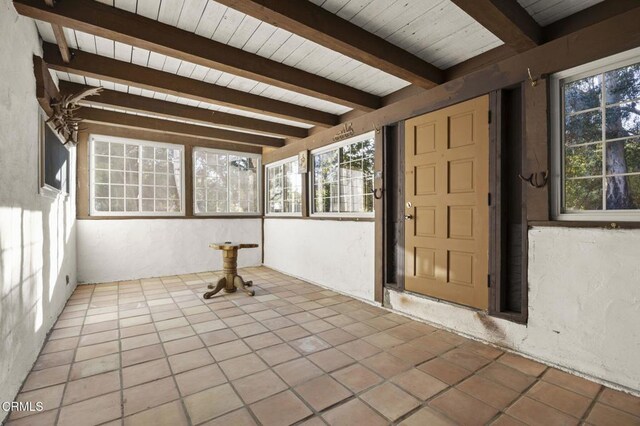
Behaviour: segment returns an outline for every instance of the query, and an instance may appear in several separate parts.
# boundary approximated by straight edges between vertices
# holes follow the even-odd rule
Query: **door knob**
[[[413,219],[413,215],[409,214],[405,214],[404,218],[408,221],[408,220],[412,220]]]

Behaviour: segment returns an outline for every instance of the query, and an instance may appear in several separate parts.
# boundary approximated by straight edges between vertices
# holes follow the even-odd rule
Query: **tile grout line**
[[[258,424],[260,424],[260,422],[253,411],[250,407],[251,404],[254,404],[267,399],[284,393],[288,391],[292,393],[304,404],[310,409],[311,413],[307,416],[295,422],[294,424],[298,424],[305,421],[309,420],[311,418],[318,417],[324,422],[319,412],[318,412],[300,395],[295,391],[294,386],[292,386],[287,383],[282,378],[274,369],[275,366],[284,364],[288,362],[294,360],[284,361],[277,364],[271,365],[266,362],[257,352],[254,348],[248,345],[251,350],[251,354],[254,354],[259,359],[267,365],[267,369],[262,371],[270,371],[274,374],[287,385],[287,388],[281,391],[271,395],[265,397],[255,401],[250,404],[245,404],[245,408],[251,415]],[[277,344],[261,348],[262,349],[282,344],[286,345],[297,352],[301,356],[293,360],[307,358],[305,354],[301,353],[289,344],[289,341],[283,339],[282,343]],[[337,402],[329,407],[325,407],[322,411],[328,411],[329,409],[342,404],[342,403],[354,398],[349,398]],[[222,373],[227,379],[227,381],[237,395],[238,393],[236,389],[231,380],[229,380],[225,372],[221,369]],[[247,336],[244,338],[238,336],[233,327],[226,325],[239,338],[236,340],[239,340],[246,344],[243,339],[251,337],[253,336]],[[262,334],[271,333],[278,335],[272,330],[267,328],[268,331],[264,333],[259,333],[255,336]],[[313,377],[308,380],[296,385],[297,386],[308,382],[318,377]],[[238,356],[226,359],[223,361],[234,359],[248,354],[238,355]],[[269,294],[273,294],[265,289],[259,286],[258,287]],[[260,322],[251,316],[251,313],[244,312],[253,318],[255,322]],[[251,375],[247,375],[237,379],[237,380],[241,380],[245,377],[249,377]],[[311,337],[316,334],[309,332]],[[236,305],[238,308],[242,309],[242,306]],[[349,365],[352,365],[358,362],[354,359],[354,363]],[[223,417],[226,413],[222,415],[215,418]],[[300,323],[295,323],[295,325],[300,326]],[[325,373],[321,368],[324,374],[330,375],[329,373]],[[283,315],[279,315],[285,318],[287,317]],[[256,303],[265,303],[259,301]],[[329,346],[333,348],[335,346],[331,345]],[[266,310],[271,309],[269,306]],[[215,362],[219,364],[218,360]],[[308,312],[303,310],[302,312]],[[279,335],[278,337],[282,339]],[[240,397],[241,401],[243,399]],[[221,320],[224,322],[224,319]],[[209,347],[205,345],[205,347]],[[345,368],[348,366],[344,366]],[[352,397],[354,396],[352,393]]]
[[[379,413],[382,417],[386,419],[386,416],[370,405],[367,401],[363,401],[360,396],[366,393],[370,390],[374,388],[383,384],[388,383],[393,386],[398,387],[395,383],[391,382],[391,378],[387,378],[381,377],[382,381],[360,391],[361,392],[354,393],[349,397],[321,410],[321,412],[317,412],[318,416],[321,418],[322,413],[325,413],[338,406],[343,405],[353,400],[358,400],[366,404],[366,406],[370,407],[375,411],[373,412]],[[374,335],[376,334],[383,333],[392,328],[394,328],[404,324],[405,323],[398,323],[396,322],[394,326],[383,329],[372,327],[376,330],[374,333],[364,336],[358,337],[356,335],[354,340],[362,340],[370,344],[365,338],[370,335]],[[368,370],[371,371],[367,366],[360,362],[364,360],[370,358],[369,356],[360,360],[354,360],[354,362],[348,365],[343,366],[339,368],[334,371],[338,371],[353,365],[359,365]],[[430,400],[438,396],[453,387],[452,384],[437,394],[433,396],[428,400]],[[352,324],[361,323],[366,324],[367,319],[360,320],[347,315],[349,317],[355,320]],[[371,357],[381,353],[387,353],[386,348],[382,348],[376,345],[372,345],[381,350],[376,354],[372,355]],[[413,365],[412,368],[416,368],[418,366],[426,363],[431,360],[426,360],[418,364]],[[457,348],[459,345],[452,347],[448,350],[440,354],[441,355]],[[421,409],[423,405],[426,405],[426,402],[424,402],[411,412]],[[375,316],[368,319],[371,319],[382,317],[383,316]],[[339,350],[336,346],[330,345],[333,349]],[[333,379],[332,373],[325,373]],[[399,418],[394,421],[391,421],[391,423],[397,422],[401,419]],[[432,360],[440,355],[437,355],[430,359]],[[337,315],[345,315],[344,313],[340,313]],[[339,329],[333,323],[335,329]],[[303,398],[299,398],[305,402],[307,402]],[[402,418],[407,417],[407,415],[403,415]],[[403,340],[404,343],[408,343],[407,342]],[[303,353],[302,356],[306,357]],[[313,378],[308,381],[315,379]],[[316,333],[311,333],[314,335]],[[374,374],[379,375],[374,372]],[[431,331],[435,332],[436,330]],[[344,354],[348,356],[350,355]],[[304,383],[300,383],[299,385]],[[312,409],[314,412],[316,411]]]
[[[523,396],[532,387],[537,383],[549,367],[545,365],[545,370],[538,376],[531,376],[505,364],[501,364],[520,373],[535,379],[533,383],[525,388],[520,392],[496,382],[490,378],[482,376],[478,374],[510,352],[505,352],[498,348],[494,348],[503,352],[495,358],[486,357],[477,353],[471,349],[467,350],[490,361],[486,364],[473,372],[455,363],[451,363],[457,366],[471,372],[471,374],[449,385],[437,393],[427,399],[419,406],[397,419],[396,422],[400,422],[425,407],[433,409],[447,418],[455,422],[457,421],[450,418],[447,414],[436,407],[432,407],[429,403],[451,390],[454,389],[483,404],[498,411],[487,423],[494,421],[505,413],[506,410]],[[486,402],[481,400],[459,388],[457,386],[475,375],[510,390],[520,394],[511,401],[508,405],[501,409],[494,407]],[[438,354],[432,358],[414,366],[414,368],[426,364],[434,359],[460,348],[466,341]],[[445,361],[452,362],[445,359]]]
[[[14,398],[14,402],[22,394],[54,386],[56,385],[51,385],[40,388],[29,390],[23,392],[25,384],[30,375],[35,371],[34,368],[39,359],[43,355],[47,355],[42,352],[48,343],[51,342],[50,337],[56,329],[54,327],[57,323],[60,317],[64,312],[68,305],[68,299],[64,307],[58,317],[45,337],[43,344],[27,375],[23,381]],[[17,421],[19,419],[11,419],[11,413],[8,413],[5,418],[0,424],[2,426],[11,422]],[[61,407],[62,401],[64,394],[64,387],[60,403],[55,409],[59,412]],[[75,354],[76,343],[73,349]],[[76,336],[70,336],[66,338],[72,338]],[[54,351],[53,353],[62,352],[60,351]],[[58,413],[56,413],[56,418],[57,420]],[[23,417],[21,418],[29,417],[29,415]],[[44,412],[50,410],[42,410]],[[61,339],[53,339],[56,340],[63,340]]]
[[[577,420],[579,422],[583,422],[588,416],[593,407],[598,401],[599,396],[603,393],[606,387],[596,382],[588,381],[599,385],[598,391],[592,398],[573,390],[557,384],[543,380],[543,376],[554,367],[546,366],[547,367],[540,375],[536,377],[536,381],[524,390],[518,398],[517,398],[510,404],[505,409],[509,408],[524,397],[529,398],[540,404],[550,408],[572,418]],[[541,382],[554,386],[571,393],[591,400],[587,409],[580,418],[577,417],[545,402],[527,395],[526,392]],[[572,375],[572,377],[576,377],[584,380],[588,380],[578,376]],[[624,411],[612,406],[611,407],[619,411]],[[557,370],[566,374],[570,374],[561,370]]]
[[[215,365],[217,365],[220,371],[235,394],[242,403],[243,401],[243,406],[236,409],[212,418],[213,419],[205,419],[202,423],[230,414],[234,412],[239,411],[243,408],[248,412],[251,417],[257,424],[261,424],[256,416],[251,409],[248,404],[244,403],[244,401],[240,395],[239,395],[237,390],[227,375],[222,367],[220,367],[220,362],[218,362],[209,349],[207,345],[200,335],[200,333],[195,333],[198,337],[211,356],[211,358],[215,361]],[[202,302],[219,319],[226,325],[223,318],[218,317],[218,316],[211,307],[215,302],[210,303]],[[236,332],[232,327],[226,326],[237,338],[236,340],[243,340]],[[197,298],[198,296],[197,290],[192,290],[193,294],[194,292]],[[235,359],[243,355],[238,355],[238,357],[233,357],[228,359]],[[212,389],[212,387],[206,389]],[[217,385],[222,386],[223,384]],[[207,288],[205,284],[205,289]],[[231,316],[227,318],[232,318]],[[212,331],[217,331],[216,329]],[[250,347],[252,351],[254,350]],[[260,357],[257,354],[255,355]],[[223,361],[227,361],[226,359]],[[213,282],[210,283],[213,284]],[[258,287],[260,286],[255,286]],[[232,303],[234,302],[229,302]],[[223,330],[225,329],[220,329]],[[218,386],[213,386],[216,387]]]
[[[531,389],[538,383],[539,383],[544,375],[549,369],[551,367],[545,366],[545,369],[539,374],[541,375],[536,376],[534,382],[522,390],[516,398],[508,404],[502,409],[500,411],[500,416],[504,415],[512,416],[506,412],[509,408],[513,407],[516,403],[525,397],[527,392]],[[535,401],[542,403],[541,401]],[[529,377],[534,377],[533,375]],[[545,364],[540,364],[543,365]],[[548,404],[543,404],[546,405]],[[553,408],[555,407],[550,407]],[[495,420],[498,418],[494,419]]]
[[[403,337],[407,334],[396,336],[395,334],[389,334],[389,330],[393,330],[409,322],[397,322],[390,318],[384,318],[389,314],[374,314],[373,317],[364,316],[364,312],[370,312],[366,309],[353,304],[353,307],[358,312],[362,310],[362,315],[353,317],[344,312],[349,312],[346,305],[362,302],[356,299],[348,298],[330,305],[325,305],[316,301],[323,299],[318,293],[327,290],[319,286],[315,286],[300,280],[284,280],[276,274],[255,274],[256,279],[267,281],[267,287],[258,287],[267,294],[275,296],[276,299],[272,300],[244,303],[244,300],[239,297],[223,298],[221,303],[227,302],[235,306],[222,308],[225,309],[237,309],[243,313],[227,316],[224,319],[216,315],[216,312],[212,308],[216,303],[201,302],[199,295],[200,290],[196,289],[204,283],[186,284],[190,281],[179,275],[176,276],[181,281],[175,283],[165,283],[161,278],[158,279],[163,290],[154,291],[156,288],[153,288],[151,294],[148,295],[153,299],[148,299],[147,293],[143,287],[140,289],[145,301],[169,298],[177,311],[179,311],[180,317],[170,317],[160,320],[161,321],[171,321],[173,318],[185,318],[192,332],[194,332],[194,337],[197,336],[198,340],[215,362],[206,365],[217,365],[222,375],[240,401],[244,402],[233,383],[219,365],[222,362],[250,354],[256,356],[262,362],[266,364],[266,369],[240,377],[235,381],[250,377],[263,371],[275,374],[281,381],[282,377],[275,370],[275,368],[293,360],[288,360],[274,365],[267,362],[258,353],[259,350],[283,344],[297,352],[297,357],[294,360],[304,359],[316,366],[323,372],[320,376],[316,376],[293,386],[285,382],[287,386],[285,389],[253,402],[254,404],[286,392],[291,391],[291,393],[311,411],[312,413],[302,419],[296,421],[296,425],[316,417],[325,422],[323,415],[336,408],[345,405],[355,400],[359,400],[365,404],[366,407],[371,407],[373,412],[383,414],[364,400],[359,397],[373,389],[386,384],[397,387],[413,397],[415,395],[401,386],[391,381],[393,378],[413,369],[415,369],[436,359],[441,359],[455,366],[470,371],[471,374],[451,384],[445,383],[448,386],[424,400],[417,396],[418,400],[421,403],[416,407],[410,410],[390,423],[390,424],[397,424],[410,417],[427,406],[447,418],[451,418],[435,407],[429,405],[435,399],[452,390],[455,389],[472,399],[498,411],[488,422],[494,422],[503,415],[509,415],[505,412],[527,395],[527,392],[543,380],[543,378],[552,367],[542,364],[546,368],[537,376],[531,376],[510,365],[498,361],[509,353],[510,354],[520,355],[492,345],[487,345],[500,351],[503,352],[494,358],[480,353],[471,348],[462,347],[469,342],[476,342],[475,340],[460,335],[461,341],[439,354],[432,354],[433,357],[416,364],[411,363],[408,369],[403,370],[388,378],[382,377],[382,381],[372,385],[355,393],[348,388],[349,396],[317,412],[294,388],[309,382],[320,377],[327,377],[337,382],[344,387],[346,386],[332,375],[339,371],[358,365],[377,375],[371,368],[361,362],[380,354],[387,354],[393,356],[391,350],[401,345],[408,344],[421,337],[427,336],[440,331],[443,333],[451,333],[458,337],[457,333],[427,324],[435,329],[425,333],[423,330],[416,329],[422,333],[414,338]],[[208,345],[205,344],[201,333],[196,331],[188,317],[210,312],[225,325],[224,329],[210,330],[202,334],[219,330],[230,330],[236,337],[233,342],[240,341],[250,349],[249,353],[237,355],[219,362],[213,356]],[[337,347],[350,342],[362,341],[374,346],[380,351],[363,359],[354,359],[354,361],[331,370],[325,370],[321,366],[308,357],[332,349],[337,350],[350,358],[352,357]],[[481,377],[499,386],[502,386],[519,394],[506,406],[500,409],[497,408],[456,387],[474,376]],[[293,325],[275,329],[268,328],[255,334],[251,334],[241,337],[235,329],[244,325],[259,323],[262,324],[262,321],[254,317],[254,314],[271,309],[280,315],[272,318],[287,318],[297,313],[307,313],[319,318],[311,321],[300,322],[293,319]],[[343,315],[355,320],[351,324],[371,327],[376,330],[366,335],[352,335],[353,339],[347,342],[341,342],[335,345],[326,341],[319,334],[330,330],[343,330],[344,326],[337,326],[328,319]],[[491,366],[499,364],[514,371],[532,378],[535,380],[528,386],[519,392],[488,377],[485,377],[478,374]],[[108,294],[99,294],[103,292],[96,292],[96,287],[94,284],[90,293],[89,301],[82,317],[83,326],[80,326],[80,333],[73,349],[73,358],[69,365],[66,382],[64,382],[63,391],[59,407],[57,409],[55,422],[58,423],[63,408],[63,402],[69,381],[72,367],[75,364],[75,358],[80,347],[80,344],[86,324],[84,324],[89,316],[91,309],[90,307],[96,297],[110,296]],[[121,398],[120,424],[124,422],[123,340],[120,326],[120,313],[121,293],[120,290],[123,283],[118,281],[116,295],[117,317],[117,330],[118,330],[120,397]],[[474,370],[468,369],[467,367],[442,357],[454,351],[462,349],[470,352],[489,361],[486,365]],[[290,343],[298,339],[315,337],[324,341],[330,346],[307,354]],[[168,364],[169,356],[164,344],[192,337],[189,336],[163,342],[156,326],[157,323],[153,314],[160,314],[161,317],[163,312],[171,312],[172,309],[164,309],[157,312],[150,311],[153,306],[147,305],[152,324],[161,346],[162,352]],[[244,340],[256,336],[272,334],[282,342],[255,349]],[[379,346],[366,339],[369,336],[374,336],[385,332],[403,342],[388,347]],[[189,396],[183,396],[176,379],[177,375],[203,367],[203,366],[190,368],[174,375],[172,366],[169,364],[173,382],[181,401],[181,406],[190,425],[193,424],[184,400]],[[289,327],[297,327],[305,330],[306,336],[288,340],[282,337],[276,332]],[[229,411],[204,421],[205,423],[213,419],[218,419],[243,410],[244,409],[254,421],[259,421],[249,404],[242,404],[243,405],[234,410]],[[578,421],[583,422],[589,415],[607,387],[600,385],[589,406]],[[304,327],[304,324],[316,321],[325,321],[333,326],[330,329],[314,332]],[[224,320],[246,315],[254,321],[248,323],[239,323],[233,327]],[[193,307],[206,306],[208,311],[188,315],[185,310]],[[308,305],[301,310],[283,314],[277,311],[279,308],[294,307],[299,309],[301,305]],[[335,315],[322,316],[313,314],[313,311],[326,308],[336,313]],[[531,398],[538,403],[553,409],[563,414],[572,417],[574,416],[535,398]],[[392,326],[385,327],[385,321],[378,321],[375,326],[368,323],[381,318],[394,323]],[[584,397],[584,395],[560,385],[544,381],[555,386],[559,386],[561,389]],[[131,415],[143,413],[173,401],[171,401],[144,409]],[[266,308],[256,311],[244,308],[252,305],[261,305]],[[279,287],[291,287],[291,290],[272,292],[271,290]],[[207,278],[202,277],[201,274],[195,274],[196,279],[203,281],[206,286]],[[49,340],[48,336],[36,360],[36,363]],[[269,305],[269,303],[278,301],[287,302],[283,305]],[[446,339],[447,335],[438,337],[450,345],[452,343]],[[410,321],[415,321],[416,324],[426,324],[422,321],[416,321],[414,318],[409,318]],[[188,290],[189,294],[172,295]],[[145,383],[152,383],[165,378],[155,379]],[[142,361],[130,365],[139,365],[149,361]],[[286,298],[277,294],[287,292]],[[97,334],[105,331],[95,331],[88,334]],[[627,412],[614,406],[611,407],[622,412]],[[145,314],[135,315],[127,318],[135,318],[136,316],[144,316]],[[145,345],[130,350],[140,349],[149,345]],[[211,389],[223,384],[209,387],[204,390]],[[95,315],[107,314],[99,311]],[[426,372],[423,371],[426,374],[437,379],[437,378]],[[99,310],[108,306],[94,308]],[[197,349],[194,349],[184,352],[185,354]],[[183,353],[179,351],[171,356]],[[486,345],[484,342],[478,342],[481,345]],[[167,293],[166,297],[163,297],[163,292]],[[154,306],[162,306],[165,302]],[[192,393],[194,395],[205,390]],[[316,287],[322,290],[314,290]],[[314,307],[318,305],[322,306],[318,308]],[[333,305],[337,308],[331,309]],[[229,343],[229,342],[223,342],[219,344]],[[326,299],[334,296],[327,296]],[[373,306],[376,309],[381,307]],[[110,293],[109,289],[105,293]],[[178,327],[172,327],[167,330]],[[385,420],[386,416],[382,415]],[[65,306],[65,310],[69,305]],[[338,310],[338,306],[342,307]],[[102,321],[97,322],[98,325]],[[251,274],[254,274],[252,269]],[[87,377],[95,376],[96,374]],[[132,294],[137,292],[130,292]]]
[[[589,405],[579,420],[582,423],[586,423],[586,419],[588,418],[596,404],[598,403],[598,400],[605,390],[605,387],[601,385],[598,391]]]
[[[370,405],[367,401],[362,399],[361,396],[367,393],[371,390],[377,387],[387,383],[393,386],[398,387],[396,384],[390,381],[391,378],[386,378],[378,374],[367,365],[361,362],[380,354],[387,353],[386,348],[380,347],[367,341],[366,337],[386,332],[386,330],[404,325],[400,323],[396,323],[395,326],[385,329],[379,329],[368,324],[367,325],[375,329],[377,331],[361,337],[353,336],[355,339],[342,343],[343,344],[359,340],[361,340],[381,350],[380,351],[368,357],[363,358],[359,360],[354,359],[354,362],[340,367],[331,372],[324,372],[334,380],[333,373],[337,372],[355,365],[357,365],[371,372],[382,379],[380,382],[373,384],[368,387],[363,389],[358,392],[354,392],[347,388],[352,394],[351,396],[340,401],[322,410],[321,413],[325,414],[334,408],[344,405],[354,400],[358,400],[377,413],[384,419],[387,420],[387,417],[381,412],[374,407]],[[334,316],[344,315],[355,320],[352,324],[360,323],[364,324],[367,319],[361,321],[346,314],[340,313]],[[336,347],[342,344],[338,344],[337,346],[331,345],[331,347],[351,358],[352,357]],[[427,360],[421,363],[413,365],[411,368],[416,368],[416,366],[427,362],[430,360]],[[335,329],[342,329],[332,323]],[[399,420],[390,421],[391,424]],[[342,383],[339,384],[346,388],[346,386]],[[368,319],[373,319],[381,316],[370,318]],[[319,414],[323,420],[322,414]],[[409,395],[415,396],[408,392]],[[408,370],[399,373],[400,374]]]
[[[162,343],[158,332],[155,326],[155,322],[152,314],[151,307],[148,303],[149,300],[158,300],[156,299],[148,299],[143,286],[141,280],[133,280],[136,281],[140,281],[140,289],[141,295],[144,299],[144,302],[150,313],[123,318],[125,319],[148,316],[152,320],[148,323],[137,324],[123,328],[128,328],[152,324],[155,331],[148,333],[139,334],[119,339],[121,349],[120,354],[120,370],[122,394],[121,397],[121,404],[122,408],[120,421],[123,423],[125,418],[144,412],[155,407],[149,407],[125,417],[124,406],[126,401],[124,395],[125,388],[124,381],[123,370],[129,367],[142,364],[147,361],[132,364],[124,367],[122,363],[122,356],[123,352],[139,349],[149,346],[152,346],[153,344],[144,345],[122,351],[122,340],[129,339],[155,334],[158,338],[159,345]],[[147,382],[132,386],[130,386],[131,388],[139,385],[151,383],[165,378],[159,378]],[[121,334],[120,320],[118,320],[118,332]],[[118,289],[122,285],[122,281],[118,283]],[[121,312],[119,308],[117,313]]]
[[[122,338],[120,324],[120,283],[118,283],[118,288],[117,311],[117,323],[119,354],[118,352],[119,366],[120,394],[120,424],[122,425],[124,422],[124,402],[125,404],[124,395],[123,365],[122,356],[123,351],[122,348]]]
[[[89,299],[87,303],[87,308],[83,316],[82,326],[80,328],[80,332],[78,336],[78,341],[74,349],[73,359],[69,365],[69,369],[66,380],[64,384],[63,390],[57,414],[55,418],[54,424],[58,425],[62,411],[63,407],[64,399],[65,399],[67,386],[70,380],[72,368],[76,361],[77,352],[80,346],[80,341],[82,337],[82,332],[84,328],[86,319],[93,299],[96,287],[93,284],[91,293]]]
[[[177,373],[174,373],[173,369],[169,360],[169,356],[164,345],[165,342],[162,340],[156,326],[156,322],[154,318],[152,313],[149,314],[152,320],[152,323],[158,334],[158,339],[160,342],[160,346],[164,355],[166,361],[169,368],[174,385],[178,394],[178,398],[181,406],[184,412],[188,425],[193,425],[189,412],[187,409],[185,402],[177,382],[176,377]],[[173,297],[166,287],[165,283],[161,281],[162,286],[163,286],[171,298],[174,303],[176,302]],[[151,407],[147,409],[139,412],[139,413],[143,413],[149,409],[155,408],[157,407]],[[174,401],[171,401],[160,404],[160,406],[168,403]],[[184,285],[184,282],[181,278],[181,281]],[[182,310],[180,307],[180,311],[182,314]],[[191,329],[196,333],[195,330]],[[191,327],[191,324],[188,325]],[[176,304],[178,307],[180,306]]]
[[[237,409],[221,414],[210,419],[205,419],[202,423],[209,421],[213,419],[221,417],[234,412],[239,411],[244,408],[255,421],[260,424],[252,411],[247,404],[244,404],[244,402],[233,385],[231,381],[219,364],[220,364],[211,353],[208,348],[209,348],[204,341],[199,333],[194,330],[195,334],[202,343],[214,361],[214,363],[219,369],[221,373],[226,380],[226,381],[232,389],[234,393],[243,404],[243,406],[237,408]],[[211,312],[226,325],[223,319],[218,316],[209,305],[216,304],[214,303],[209,303],[203,302],[202,304],[208,308],[210,312]],[[227,327],[237,338],[236,340],[243,340],[231,327],[227,326]],[[182,403],[184,407],[185,412],[187,412],[187,417],[189,416],[186,405],[184,400],[187,396],[183,397],[181,396]],[[198,297],[197,290],[191,289],[192,293],[194,293]],[[206,390],[216,387],[224,385],[222,384],[215,386],[205,389]],[[208,284],[205,280],[204,286],[206,290]],[[188,417],[190,424],[193,424],[190,419],[190,417]],[[179,395],[181,395],[180,389],[178,388]],[[216,329],[212,331],[217,331]],[[193,395],[197,393],[191,394]],[[176,384],[177,387],[177,381]]]
[[[278,395],[288,390],[289,390],[301,400],[311,411],[312,415],[306,417],[296,422],[295,424],[298,424],[312,418],[316,417],[322,420],[320,421],[326,422],[322,416],[334,408],[341,406],[350,402],[354,400],[358,400],[363,402],[368,406],[372,408],[384,418],[386,418],[383,414],[378,411],[373,407],[370,406],[367,402],[360,399],[360,396],[364,394],[375,387],[387,382],[392,383],[387,379],[380,376],[368,367],[360,362],[361,361],[368,358],[363,358],[362,360],[358,360],[354,359],[347,354],[341,351],[334,345],[330,343],[325,341],[325,342],[329,344],[330,348],[328,348],[313,352],[306,355],[298,350],[294,347],[291,348],[299,353],[301,357],[307,360],[315,365],[324,373],[320,376],[310,378],[307,380],[297,384],[294,386],[289,385],[287,389],[270,396],[264,398],[259,401],[261,401],[266,399],[270,397]],[[314,409],[295,389],[297,387],[318,378],[323,376],[323,375],[327,376],[338,383],[348,391],[351,395],[342,400],[338,401],[331,405],[326,407],[319,411]],[[374,384],[357,392],[353,392],[338,381],[333,377],[333,373],[350,367],[356,365],[360,365],[361,367],[366,369],[382,379],[382,381]],[[328,372],[324,370],[312,360],[308,359],[308,357],[314,354],[322,352],[329,349],[334,349],[354,360],[350,363],[337,368],[334,370]],[[275,366],[282,365],[288,362],[294,360],[289,360],[269,367],[272,371]],[[375,356],[378,354],[386,352],[384,348],[381,348],[375,345],[372,345],[382,350],[381,351],[371,356]],[[354,339],[349,341],[349,342],[357,340],[363,340],[365,336],[359,338],[353,335]],[[303,323],[297,323],[295,324],[303,328],[304,328]],[[372,334],[376,334],[386,331],[382,330],[376,329],[377,333]],[[310,336],[316,336],[318,333],[313,333],[309,331]],[[286,344],[290,347],[289,341],[285,341],[284,344]],[[334,316],[344,315],[345,314],[338,313]],[[340,329],[335,326],[331,329]],[[396,326],[399,326],[403,324],[397,323]],[[273,371],[276,375],[278,372]],[[302,312],[310,312],[305,310]],[[393,382],[392,385],[397,386]],[[306,301],[301,303],[307,303]],[[347,341],[342,343],[348,343]]]
[[[425,408],[430,408],[435,410],[446,418],[457,423],[457,422],[439,409],[430,405],[431,402],[452,389],[457,389],[456,386],[471,377],[477,374],[477,373],[497,360],[501,355],[497,358],[493,359],[487,364],[474,372],[470,375],[463,378],[451,384],[444,382],[436,377],[424,371],[424,373],[448,385],[446,387],[425,400],[417,407],[395,420],[393,424],[397,424],[410,417],[417,412]],[[459,348],[464,342],[436,355],[432,358],[413,366],[413,368],[418,368],[418,367],[428,363],[437,358],[439,358],[443,355]],[[481,401],[463,391],[459,390],[459,391],[472,398],[477,400],[483,404],[488,405],[483,401]],[[456,366],[464,369],[468,371],[467,369],[456,364],[452,363]],[[435,330],[430,333],[428,334],[434,333]],[[451,362],[449,361],[445,359],[445,361]]]
[[[128,328],[126,327],[121,327],[120,320],[120,303],[118,303],[118,332],[121,337],[119,338],[120,348],[119,359],[120,357],[120,367],[121,393],[121,416],[120,420],[121,424],[124,424],[125,418],[125,412],[124,408],[126,402],[124,394],[125,388],[123,371],[126,367],[123,364],[123,354],[122,341],[125,339],[141,336],[154,333],[148,333],[140,335],[132,336],[125,338],[122,337],[121,332],[122,328]],[[151,319],[155,330],[155,334],[158,335],[158,340],[160,340],[158,332],[153,322],[153,318],[151,314],[150,306],[148,304],[148,300],[144,292],[144,288],[142,286],[142,282],[140,282],[140,290],[146,306],[149,310],[149,316]],[[136,316],[123,318],[121,319],[135,318]],[[118,285],[118,290],[120,290],[121,282]],[[142,347],[129,349],[134,350]],[[133,325],[133,327],[144,324]],[[145,410],[139,411],[144,412]],[[134,413],[133,415],[138,413]]]

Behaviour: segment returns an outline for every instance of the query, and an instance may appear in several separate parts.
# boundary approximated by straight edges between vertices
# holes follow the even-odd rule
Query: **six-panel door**
[[[405,236],[405,290],[485,310],[488,304],[488,249],[489,209],[488,204],[489,164],[489,97],[484,96],[406,121],[405,160],[406,217]]]

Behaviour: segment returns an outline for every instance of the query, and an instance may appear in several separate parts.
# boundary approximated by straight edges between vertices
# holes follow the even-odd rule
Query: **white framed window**
[[[184,146],[99,135],[92,135],[90,139],[90,214],[96,216],[184,216]]]
[[[311,152],[311,177],[310,181],[312,205],[311,215],[373,217],[374,198],[373,193],[374,163],[374,133],[370,132],[315,150]]]
[[[46,122],[47,118],[45,112],[40,109],[39,132],[39,193],[44,196],[51,198],[55,198],[59,196],[66,197],[70,191],[70,168],[71,158],[70,149],[73,147],[65,145],[62,137]]]
[[[267,215],[297,216],[301,216],[302,212],[302,177],[299,173],[298,166],[298,157],[293,157],[270,164],[266,166],[266,171],[265,210]]]
[[[556,220],[640,220],[640,48],[611,57],[556,74],[552,78],[552,189],[553,215]]]
[[[260,185],[261,155],[204,148],[193,148],[194,214],[199,215],[255,215],[260,214]]]

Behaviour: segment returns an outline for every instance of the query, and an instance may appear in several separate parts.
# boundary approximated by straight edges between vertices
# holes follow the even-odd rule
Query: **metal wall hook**
[[[528,178],[526,178],[521,174],[517,175],[521,180],[528,183],[531,187],[536,188],[542,188],[547,185],[548,181],[548,171],[538,172],[530,174]],[[541,182],[538,181],[540,176]]]
[[[373,192],[373,195],[375,199],[382,199],[383,193],[383,189],[381,188],[375,188]]]

